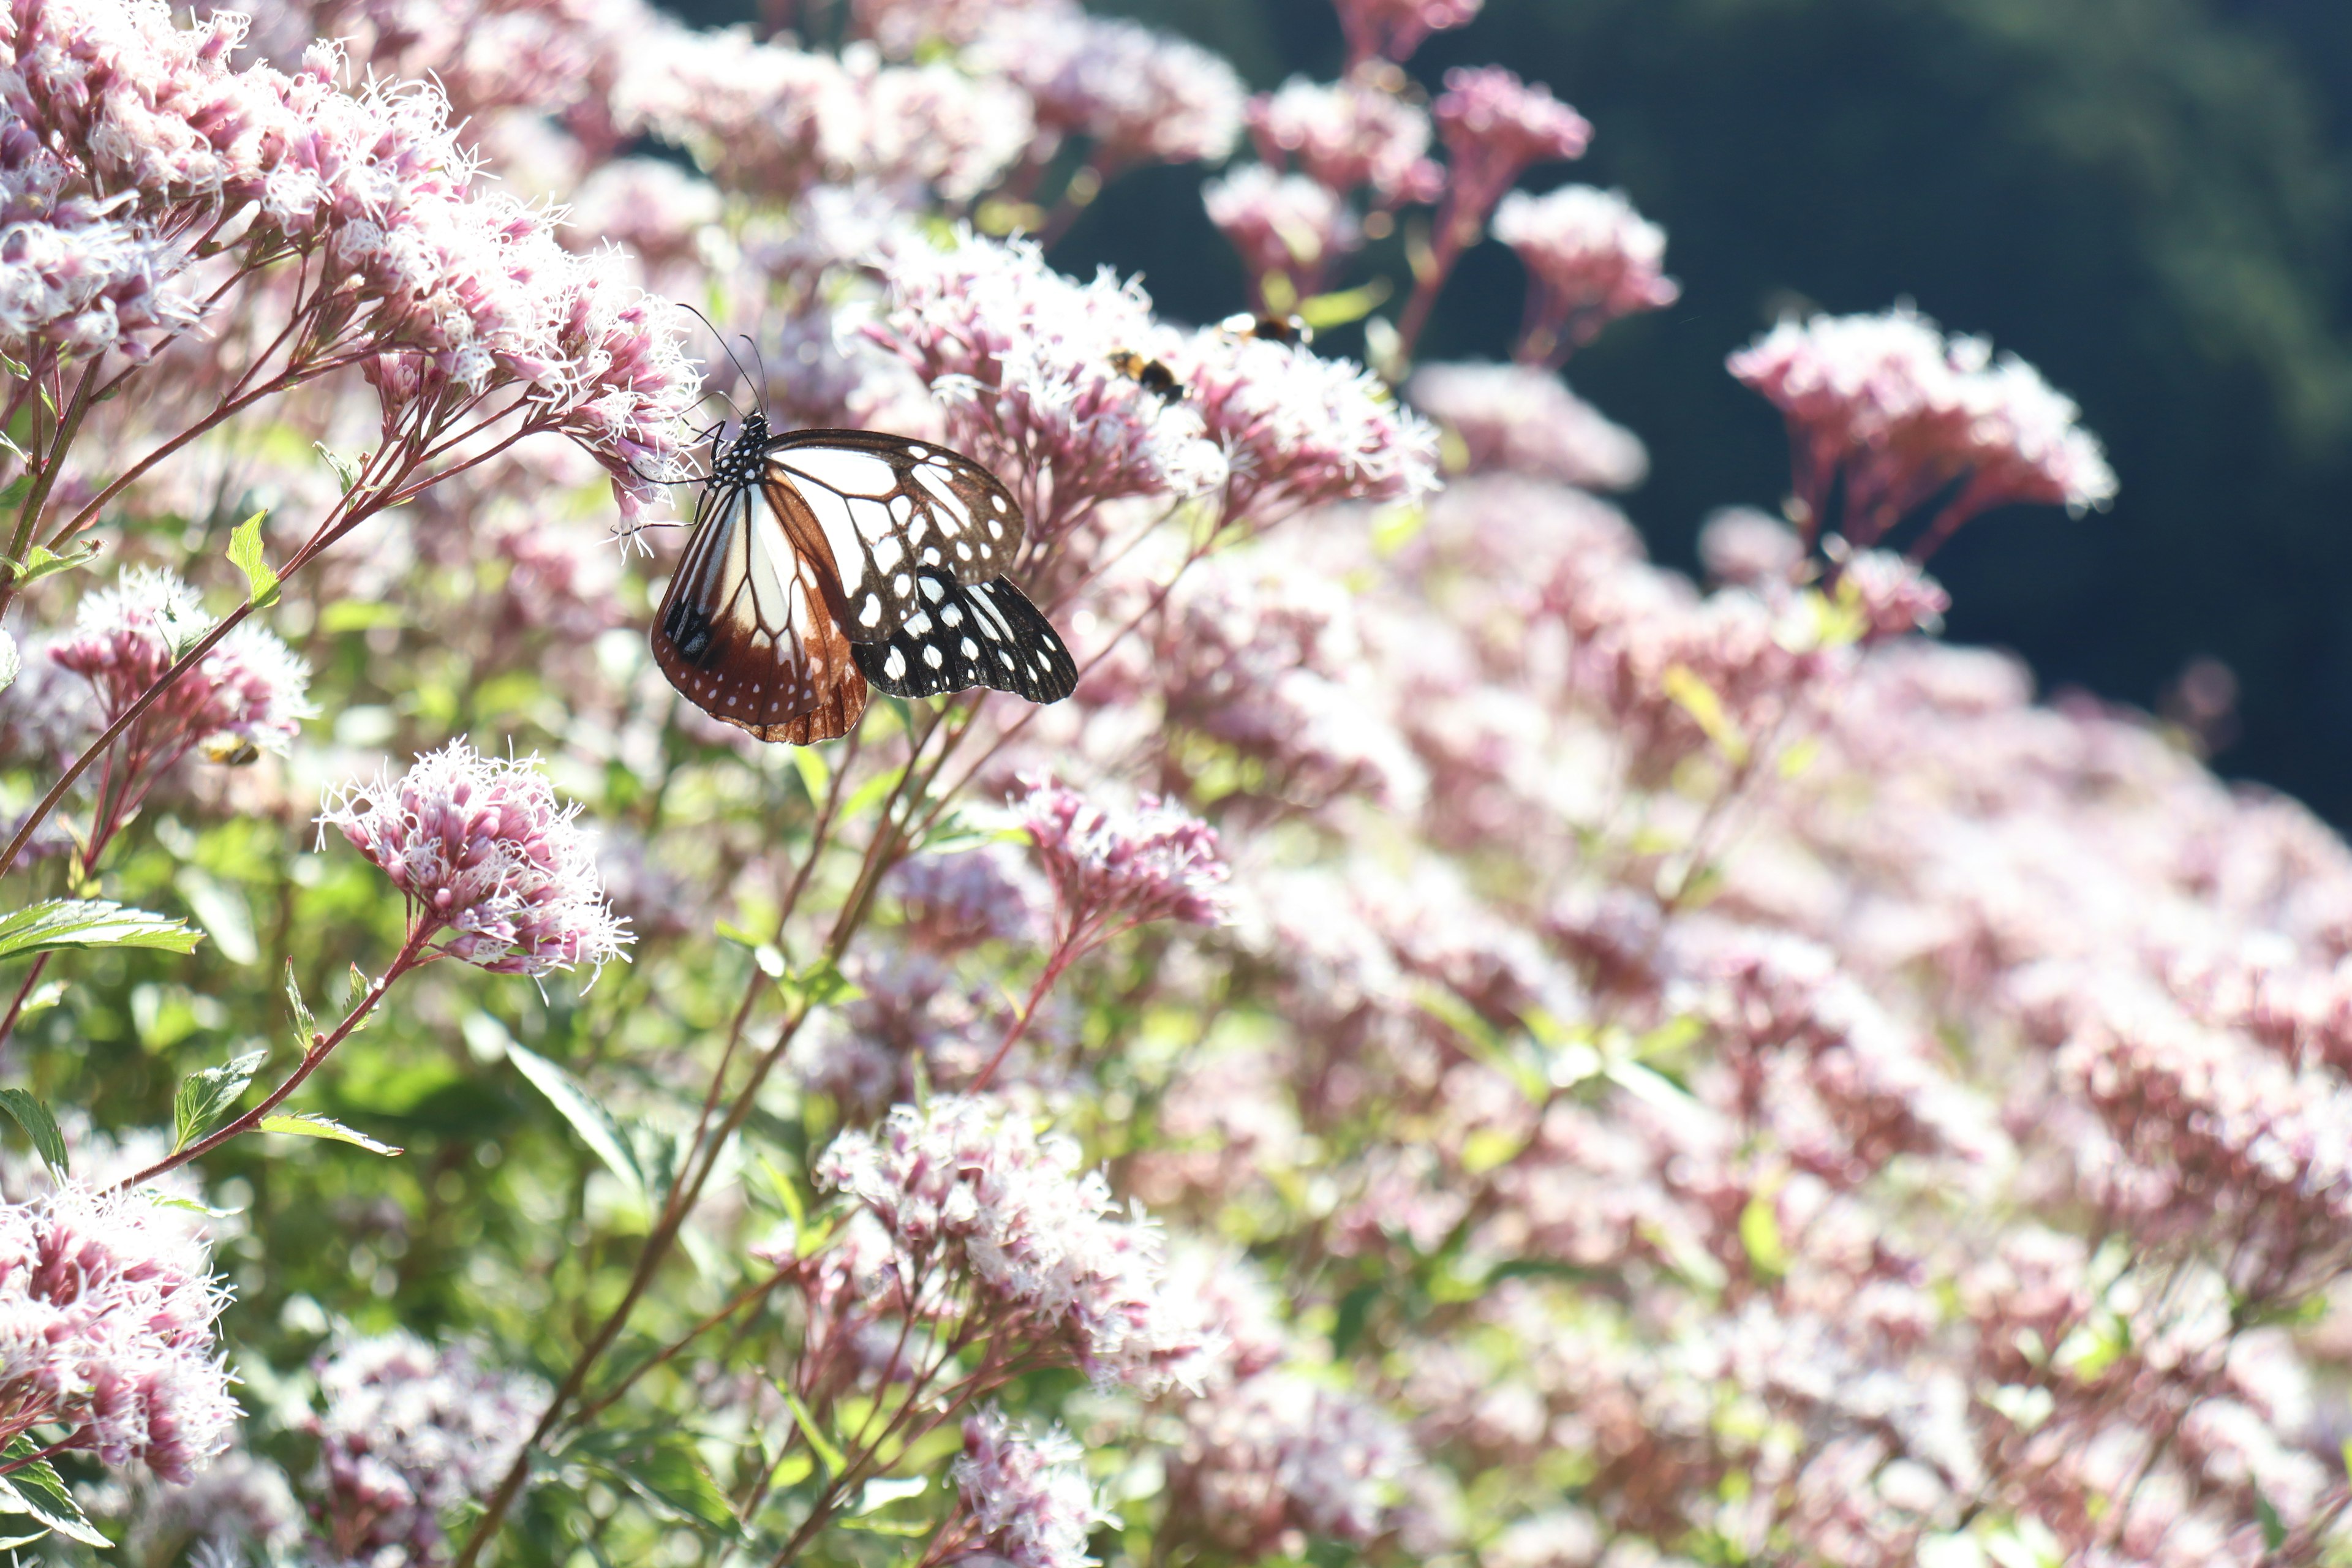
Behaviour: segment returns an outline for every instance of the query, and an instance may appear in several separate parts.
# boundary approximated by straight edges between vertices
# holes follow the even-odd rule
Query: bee
[[[1129,349],[1118,349],[1108,357],[1114,369],[1169,403],[1181,402],[1187,395],[1185,388],[1171,370],[1162,362]]]
[[[258,747],[249,739],[225,732],[214,736],[202,743],[201,752],[206,761],[225,766],[238,767],[249,765],[257,761],[261,754]]]
[[[1292,314],[1280,316],[1243,312],[1228,318],[1221,325],[1221,331],[1237,338],[1255,338],[1289,346],[1305,346],[1313,342],[1313,330],[1299,315]]]

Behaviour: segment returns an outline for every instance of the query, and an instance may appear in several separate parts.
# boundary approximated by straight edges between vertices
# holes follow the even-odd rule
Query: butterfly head
[[[754,411],[745,417],[735,437],[719,452],[711,470],[711,479],[725,485],[749,485],[758,483],[770,438],[770,428],[763,412]]]

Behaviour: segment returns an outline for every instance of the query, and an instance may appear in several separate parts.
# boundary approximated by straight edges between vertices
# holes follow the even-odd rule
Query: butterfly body
[[[816,430],[773,435],[757,412],[715,457],[696,511],[694,530],[656,616],[650,638],[656,661],[676,688],[711,716],[766,740],[804,745],[846,733],[865,710],[869,682],[898,696],[929,696],[982,684],[1046,702],[1069,695],[1076,668],[1050,624],[1002,574],[1019,552],[1025,526],[1018,503],[985,468],[933,444],[867,431]]]

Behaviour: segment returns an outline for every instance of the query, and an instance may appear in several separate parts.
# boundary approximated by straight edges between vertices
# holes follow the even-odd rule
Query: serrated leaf
[[[40,1100],[21,1087],[0,1088],[0,1110],[4,1110],[25,1131],[45,1165],[54,1176],[69,1175],[69,1156],[60,1130],[50,1111]]]
[[[301,993],[293,960],[289,955],[285,963],[285,992],[296,1024],[298,1047],[307,1053],[311,1049],[317,1033],[315,1019]]]
[[[833,1443],[799,1396],[791,1390],[779,1385],[779,1389],[811,1450],[826,1468],[829,1477],[838,1477],[846,1469],[846,1462],[839,1447]]]
[[[277,603],[280,593],[278,576],[267,562],[261,540],[261,524],[268,514],[266,509],[251,515],[233,530],[227,553],[232,563],[237,566],[248,582],[250,605],[265,608]]]
[[[99,552],[100,546],[97,541],[84,540],[63,552],[57,552],[38,545],[32,546],[24,561],[0,556],[0,571],[4,571],[21,586],[50,575],[88,565]]]
[[[270,1113],[257,1123],[261,1131],[332,1141],[350,1144],[381,1155],[396,1156],[404,1152],[400,1147],[385,1144],[321,1115],[310,1112]]]
[[[509,1043],[506,1057],[534,1085],[614,1173],[642,1197],[648,1190],[646,1180],[618,1122],[567,1070],[517,1043]]]
[[[67,948],[134,947],[192,953],[201,936],[181,921],[100,900],[53,900],[22,909],[0,919],[0,959]]]
[[[27,1461],[0,1479],[0,1512],[28,1514],[60,1535],[81,1543],[110,1548],[113,1543],[89,1522],[48,1459],[31,1458],[39,1453],[39,1446],[28,1436],[20,1434],[0,1450],[0,1460],[10,1462]]]
[[[201,1069],[184,1079],[174,1098],[174,1152],[206,1136],[237,1101],[268,1058],[266,1051],[257,1050],[239,1056],[223,1066]]]
[[[346,981],[346,995],[344,1005],[347,1010],[357,1005],[372,987],[373,984],[370,977],[354,963],[350,967]]]

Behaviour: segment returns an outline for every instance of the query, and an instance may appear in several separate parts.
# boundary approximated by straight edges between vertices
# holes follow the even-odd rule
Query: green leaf
[[[612,1461],[611,1471],[662,1510],[696,1524],[733,1535],[740,1523],[688,1435],[677,1434],[660,1439],[650,1450]]]
[[[831,773],[829,764],[819,750],[814,747],[798,747],[792,750],[791,756],[812,805],[820,807],[829,788]]]
[[[1749,744],[1724,707],[1721,698],[1703,678],[1684,664],[1669,664],[1661,680],[1664,694],[1684,710],[1705,734],[1735,766],[1744,764],[1749,754]]]
[[[174,1098],[174,1152],[207,1135],[239,1099],[267,1059],[268,1052],[257,1050],[238,1057],[222,1066],[202,1069],[184,1079]]]
[[[398,605],[381,602],[344,600],[328,605],[320,613],[319,628],[322,634],[331,636],[406,625],[407,614]]]
[[[1297,313],[1318,332],[1360,321],[1386,301],[1393,287],[1388,279],[1381,278],[1349,289],[1311,296],[1297,302]]]
[[[315,1019],[301,994],[293,960],[289,955],[285,963],[285,990],[295,1022],[298,1034],[298,1046],[306,1053],[311,1049],[317,1034]]]
[[[261,524],[268,514],[266,509],[253,514],[233,531],[227,552],[229,560],[244,574],[249,584],[249,603],[257,607],[268,607],[277,603],[279,596],[279,577],[267,563],[261,540]]]
[[[22,909],[0,919],[0,959],[67,948],[134,947],[192,953],[201,936],[181,921],[99,900],[53,900]]]
[[[779,1385],[779,1389],[811,1450],[825,1467],[829,1476],[837,1478],[846,1469],[846,1462],[839,1447],[832,1442],[800,1397],[791,1390]]]
[[[2254,1499],[2257,1515],[2266,1551],[2276,1553],[2286,1542],[2288,1531],[2283,1518],[2269,1499],[2258,1492]]]
[[[613,1173],[641,1196],[648,1191],[647,1181],[618,1123],[567,1070],[515,1042],[507,1047],[508,1059],[534,1085]]]
[[[61,1177],[69,1173],[69,1158],[60,1129],[47,1108],[28,1091],[19,1087],[0,1089],[0,1110],[5,1110],[26,1131],[44,1163],[54,1176]]]
[[[0,568],[20,584],[28,584],[49,575],[88,565],[99,552],[100,545],[95,540],[83,540],[61,554],[35,544],[23,561],[0,556]]]
[[[1740,1239],[1750,1262],[1759,1274],[1778,1279],[1787,1273],[1790,1260],[1782,1235],[1772,1194],[1759,1191],[1744,1207],[1738,1225]]]
[[[221,955],[230,963],[241,965],[255,963],[260,955],[249,906],[243,893],[193,865],[184,865],[175,873],[173,883],[206,934],[212,937]]]
[[[867,809],[879,802],[898,785],[904,772],[903,766],[887,769],[858,786],[842,805],[837,815],[840,821],[848,822],[858,820]]]
[[[404,1150],[379,1142],[323,1116],[310,1112],[273,1113],[264,1117],[257,1125],[261,1131],[333,1141],[350,1144],[381,1155],[398,1156]]]
[[[81,1543],[110,1548],[113,1542],[91,1525],[52,1465],[45,1458],[37,1458],[0,1478],[0,1512],[28,1514],[60,1535]],[[22,1461],[39,1452],[39,1446],[28,1436],[20,1434],[0,1450],[0,1461]]]

